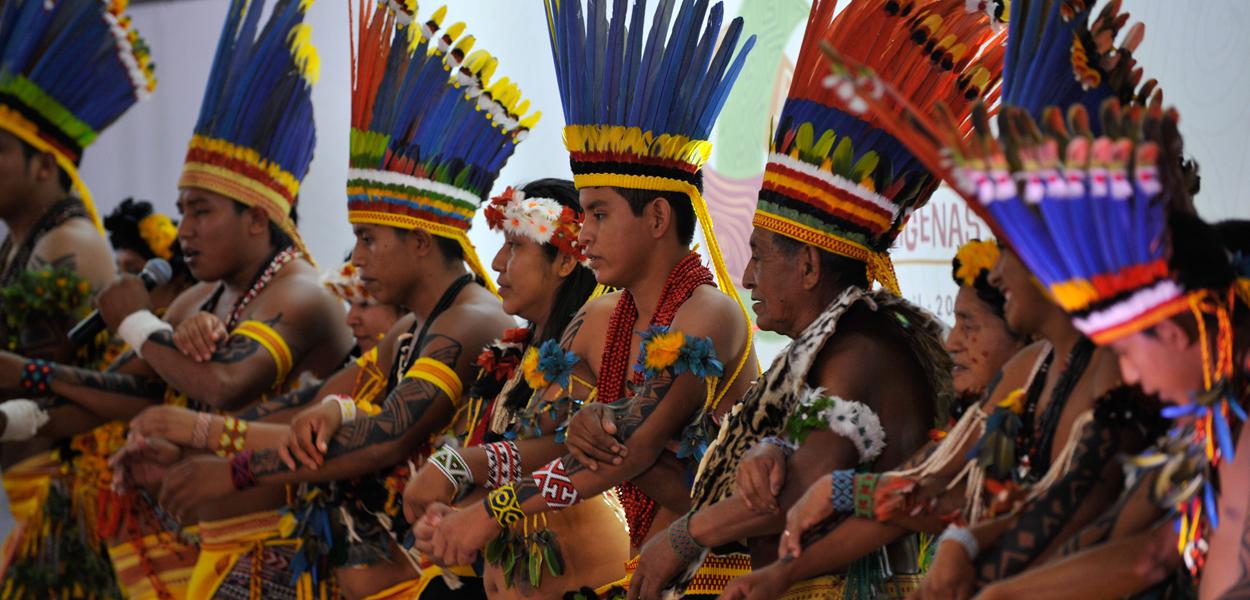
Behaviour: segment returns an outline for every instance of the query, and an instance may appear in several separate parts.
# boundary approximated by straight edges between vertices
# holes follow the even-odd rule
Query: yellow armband
[[[456,372],[444,363],[434,359],[423,357],[417,360],[406,372],[404,378],[409,379],[413,378],[428,381],[437,387],[445,393],[454,407],[459,406],[463,389],[462,383]]]
[[[287,379],[293,366],[293,358],[289,347],[281,336],[270,326],[262,322],[254,320],[249,320],[240,324],[233,330],[232,335],[239,335],[256,341],[269,353],[275,363],[277,374],[274,385],[275,390]]]

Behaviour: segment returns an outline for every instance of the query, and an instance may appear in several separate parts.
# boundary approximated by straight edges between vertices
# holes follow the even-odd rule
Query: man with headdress
[[[104,336],[78,349],[64,334],[90,311],[92,294],[113,279],[116,273],[91,195],[77,173],[84,151],[105,128],[154,90],[155,81],[147,46],[132,27],[124,4],[74,0],[52,4],[35,0],[16,0],[0,7],[0,216],[9,230],[0,246],[0,349],[37,358],[95,367],[106,354]],[[52,440],[30,440],[32,433],[48,420],[46,395],[22,385],[0,391],[0,397],[24,396],[0,406],[0,437],[5,443],[2,454],[5,484],[18,525],[8,541],[3,572],[6,597],[46,592],[38,576],[41,568],[58,574],[49,594],[80,587],[84,593],[107,593],[115,588],[110,567],[92,532],[75,514],[94,514],[93,501],[49,515],[45,509],[70,506],[71,482],[50,482],[60,464],[46,451]],[[87,559],[62,575],[62,558],[76,552]],[[48,521],[63,524],[51,539],[41,533]],[[42,537],[49,553],[34,557],[36,537]],[[75,419],[94,424],[101,422],[83,413]]]
[[[409,308],[367,359],[340,370],[301,401],[318,400],[286,426],[252,425],[232,459],[201,456],[170,472],[162,495],[172,511],[215,505],[218,499],[280,484],[336,482],[343,496],[326,494],[327,486],[306,486],[288,513],[284,544],[302,544],[290,576],[302,579],[338,567],[351,574],[350,591],[362,595],[472,595],[481,589],[470,567],[427,568],[418,573],[398,544],[405,529],[397,501],[410,464],[420,464],[461,407],[464,386],[476,373],[476,351],[516,324],[504,311],[466,233],[502,167],[537,120],[516,85],[503,78],[490,80],[499,61],[483,50],[470,51],[475,41],[461,22],[440,30],[446,9],[439,9],[424,23],[398,5],[360,3],[353,80],[352,149],[347,183],[348,215],[357,239],[350,258],[370,294],[380,302]],[[329,553],[343,551],[351,561],[328,563]],[[339,540],[326,539],[324,525],[340,531]],[[453,592],[458,575],[466,586]],[[368,498],[361,509],[354,498]]]
[[[322,377],[338,366],[351,343],[346,328],[322,326],[343,321],[341,304],[318,283],[316,271],[295,227],[295,203],[315,145],[310,89],[318,67],[304,19],[305,2],[279,1],[257,40],[257,26],[266,3],[239,1],[230,5],[180,182],[178,238],[187,266],[201,282],[177,297],[162,320],[148,310],[151,296],[137,276],[125,275],[96,298],[104,322],[132,347],[107,373],[85,371],[54,363],[32,362],[19,365],[52,393],[107,419],[128,419],[143,408],[161,400],[231,413],[286,390],[305,370]],[[191,572],[196,550],[175,532],[175,525],[144,494],[133,492],[107,500],[118,517],[99,520],[104,529],[116,528],[111,550],[122,586],[133,597],[161,597],[186,595],[190,578],[215,587],[226,572]],[[276,508],[285,502],[284,490],[269,487],[200,512],[202,540],[217,551],[199,558],[212,558],[207,570],[228,568],[276,526]],[[200,362],[179,352],[172,342],[172,328],[202,312],[221,320],[229,334],[208,362]],[[219,452],[231,453],[245,426],[216,432]],[[242,573],[250,572],[250,564],[273,566],[259,555],[243,562]],[[230,550],[239,536],[249,536],[245,551]],[[248,589],[247,576],[232,584]],[[176,516],[193,523],[192,512]]]
[[[661,590],[676,582],[676,593],[703,595],[695,569],[704,557],[748,550],[755,565],[771,563],[783,527],[782,512],[815,478],[831,470],[897,465],[926,441],[929,428],[943,420],[952,400],[949,357],[941,345],[942,328],[931,315],[901,299],[887,252],[913,211],[926,203],[938,183],[936,177],[908,156],[897,141],[837,104],[836,91],[822,84],[830,64],[819,48],[822,41],[854,53],[853,40],[866,30],[890,40],[910,23],[871,2],[854,3],[837,15],[837,2],[814,2],[791,87],[769,155],[751,237],[751,258],[743,279],[752,294],[761,328],[780,332],[795,339],[730,415],[704,460],[694,487],[694,510],[645,548],[630,587],[630,598],[659,598]],[[922,40],[873,54],[869,43],[860,44],[866,61],[916,61],[917,66],[896,71],[909,88],[936,90],[965,113],[973,104],[956,82],[986,68],[980,62],[964,62],[951,71],[928,61]],[[927,34],[938,40],[955,34],[974,56],[983,48],[991,65],[1001,51],[984,15],[963,13],[962,8]],[[898,594],[888,573],[878,568],[852,569],[859,577],[852,583],[840,577],[807,582],[794,593],[839,595],[853,585],[873,586],[879,594]],[[755,446],[779,450],[773,461],[742,461]],[[892,571],[898,575],[916,571],[914,556],[893,560]],[[868,557],[863,564],[891,564],[885,554]],[[765,490],[762,494],[741,494],[743,487]],[[885,289],[872,291],[874,281]]]
[[[571,374],[595,385],[596,401],[582,408],[596,422],[605,417],[623,456],[612,453],[602,463],[575,451],[490,492],[483,504],[452,513],[447,506],[433,505],[417,528],[418,546],[442,563],[467,561],[501,530],[530,515],[561,510],[616,486],[629,525],[631,546],[636,549],[686,509],[688,488],[680,476],[648,478],[648,471],[660,464],[676,467],[664,473],[693,472],[714,422],[729,406],[721,400],[741,396],[755,367],[750,327],[722,261],[700,189],[702,166],[710,152],[707,136],[754,40],[750,37],[738,52],[743,22],[736,18],[721,32],[722,6],[687,1],[662,3],[649,33],[640,6],[627,18],[627,1],[616,1],[610,22],[606,14],[583,15],[581,2],[548,2],[548,20],[566,121],[564,136],[586,220],[579,239],[599,282],[622,290],[590,301],[567,329],[560,346],[574,357]],[[698,221],[717,272],[715,278],[689,247]],[[723,565],[733,572],[744,572],[745,560]],[[558,385],[547,389],[557,399]]]

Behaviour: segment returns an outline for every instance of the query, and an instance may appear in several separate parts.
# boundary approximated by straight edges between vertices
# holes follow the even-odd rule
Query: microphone
[[[106,325],[97,309],[73,327],[68,333],[68,338],[72,346],[76,348],[85,345],[94,339],[99,332],[105,329]],[[153,258],[146,263],[143,269],[138,275],[143,282],[147,290],[151,290],[158,286],[168,283],[172,277],[172,268],[166,260],[159,258]]]

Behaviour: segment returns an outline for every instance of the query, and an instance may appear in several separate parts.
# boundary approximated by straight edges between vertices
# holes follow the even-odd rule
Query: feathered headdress
[[[359,272],[349,260],[341,265],[322,274],[320,281],[325,288],[346,303],[358,302],[373,303],[375,301],[364,286],[360,278]]]
[[[352,75],[353,81],[348,205],[349,221],[426,231],[459,242],[470,267],[494,291],[493,284],[467,236],[474,215],[485,200],[502,167],[541,116],[538,112],[528,114],[530,102],[521,98],[521,90],[505,77],[491,82],[498,60],[483,50],[472,51],[474,36],[464,34],[465,24],[457,23],[439,33],[447,8],[441,7],[423,24],[415,23],[415,1],[379,5],[372,9],[361,3]]]
[[[837,0],[814,0],[788,96],[773,138],[753,225],[865,263],[869,277],[897,295],[899,291],[888,250],[914,210],[926,203],[941,181],[858,101],[841,77],[830,77],[831,62],[819,47],[824,43],[839,55],[874,70],[906,99],[927,103],[941,102],[958,117],[965,117],[977,102],[994,102],[1004,52],[1003,37],[988,14],[967,11],[963,0],[912,0],[901,2],[856,1],[836,15]]]
[[[565,120],[564,136],[576,187],[612,187],[686,193],[690,198],[706,240],[720,288],[737,300],[737,294],[724,265],[706,204],[701,194],[702,167],[711,154],[710,132],[756,38],[750,35],[736,52],[744,23],[739,16],[722,30],[723,6],[719,1],[708,8],[707,0],[660,0],[648,29],[644,22],[646,0],[635,0],[631,15],[627,15],[628,0],[612,0],[610,18],[607,0],[590,0],[584,14],[581,0],[545,0],[550,37]]]
[[[260,20],[266,0],[231,0],[178,187],[194,187],[217,193],[249,206],[262,208],[272,222],[288,235],[307,260],[312,260],[291,216],[297,201],[301,181],[308,172],[316,141],[311,89],[319,74],[319,57],[311,41],[311,27],[303,22],[312,0],[277,0],[268,21],[260,28]]]
[[[102,224],[90,194],[76,171],[84,150],[103,131],[138,101],[147,98],[155,88],[154,67],[145,41],[133,29],[125,0],[60,0],[54,3],[43,0],[6,0],[0,8],[0,126],[41,152],[50,152],[75,185],[94,224],[103,233]]]

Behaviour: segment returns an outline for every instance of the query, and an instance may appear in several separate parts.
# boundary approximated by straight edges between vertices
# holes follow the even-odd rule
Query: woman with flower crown
[[[463,433],[452,443],[445,444],[407,485],[404,495],[406,518],[415,523],[433,502],[481,501],[474,488],[491,489],[541,467],[563,453],[563,423],[583,403],[594,399],[593,386],[570,373],[577,359],[559,348],[559,336],[596,287],[594,275],[586,266],[577,240],[583,215],[572,182],[545,178],[495,197],[484,213],[492,229],[504,233],[505,243],[493,260],[505,312],[525,319],[530,326],[507,331],[502,339],[484,349],[477,362],[483,369],[471,390],[461,422]],[[623,575],[628,545],[614,497],[605,495],[569,510],[533,517],[502,533],[486,550],[485,589],[490,598],[560,598],[566,591],[610,583]]]

